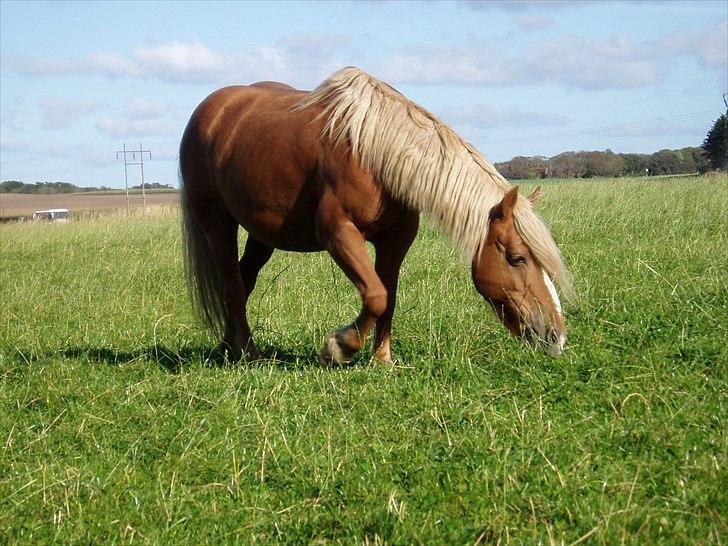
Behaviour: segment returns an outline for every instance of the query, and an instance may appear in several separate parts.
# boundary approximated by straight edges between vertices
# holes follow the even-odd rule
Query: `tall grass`
[[[468,268],[436,230],[423,228],[403,267],[395,325],[395,366],[369,365],[365,355],[348,368],[320,369],[315,356],[327,331],[354,318],[360,306],[354,289],[326,255],[277,252],[264,270],[248,309],[255,337],[266,358],[247,366],[219,366],[210,357],[216,341],[194,321],[184,292],[178,212],[171,208],[59,224],[9,224],[0,231],[0,543],[163,543],[520,544],[723,544],[728,536],[728,350],[728,184],[725,176],[682,180],[563,181],[546,187],[540,208],[571,266],[580,301],[566,309],[570,345],[563,358],[551,359],[509,337],[471,286]]]

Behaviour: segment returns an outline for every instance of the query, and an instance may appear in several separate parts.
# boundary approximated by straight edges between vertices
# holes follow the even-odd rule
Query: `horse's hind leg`
[[[243,328],[244,338],[247,339],[247,351],[250,356],[258,357],[252,338],[246,312],[247,302],[255,286],[259,272],[262,268],[269,260],[272,255],[274,249],[260,242],[249,234],[247,238],[243,254],[239,262],[239,269],[242,280],[244,292],[243,305]]]
[[[222,351],[227,351],[231,360],[239,360],[243,353],[248,360],[256,360],[259,355],[252,338],[252,334],[247,318],[247,301],[254,288],[259,271],[269,260],[274,249],[265,245],[248,235],[242,258],[238,261],[237,225],[234,230],[234,237],[231,231],[229,237],[224,237],[218,242],[216,255],[219,259],[218,265],[225,281],[225,307],[227,313],[225,319],[225,333],[221,347]]]
[[[253,359],[258,357],[253,345],[245,311],[246,293],[238,262],[238,244],[237,240],[238,224],[227,212],[209,202],[198,203],[198,215],[221,281],[222,287],[223,326],[224,332],[220,349],[233,361],[239,360],[245,351],[246,358]]]
[[[392,320],[396,301],[397,286],[401,265],[417,233],[419,222],[419,212],[410,212],[398,221],[395,229],[379,234],[372,240],[376,251],[375,269],[387,292],[387,302],[385,312],[377,319],[373,347],[373,359],[391,363],[390,345]]]
[[[349,221],[345,220],[332,225],[320,221],[317,227],[317,236],[335,261],[360,292],[362,300],[362,310],[352,324],[341,328],[330,333],[320,354],[321,360],[325,363],[335,362],[340,363],[347,362],[362,348],[368,334],[381,314],[386,310],[387,292],[375,271],[365,247],[365,240],[357,228]]]

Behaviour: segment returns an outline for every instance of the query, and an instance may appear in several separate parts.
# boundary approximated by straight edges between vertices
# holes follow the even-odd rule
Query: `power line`
[[[717,91],[722,90],[722,87],[718,86],[692,91],[687,91],[679,93],[672,93],[660,95],[655,95],[651,97],[614,102],[601,103],[597,106],[581,107],[577,107],[550,112],[550,113],[557,114],[579,112],[601,111],[608,109],[637,104],[648,103],[652,104],[657,101],[664,101],[672,99],[695,96],[712,95]]]
[[[131,208],[130,207],[128,181],[128,165],[139,165],[141,173],[141,182],[143,206],[146,209],[146,200],[144,174],[144,168],[143,164],[144,154],[148,154],[149,159],[151,160],[151,150],[144,150],[141,143],[139,145],[139,150],[126,150],[126,143],[123,143],[123,149],[116,152],[116,158],[118,161],[120,153],[122,155],[124,166],[124,176],[126,193],[127,209]],[[132,160],[136,160],[136,154],[139,154],[139,161],[129,161],[128,156],[130,153],[132,157]]]

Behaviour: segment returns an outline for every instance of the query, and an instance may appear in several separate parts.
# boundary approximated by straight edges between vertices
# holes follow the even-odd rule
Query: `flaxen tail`
[[[188,292],[195,314],[219,336],[224,332],[224,311],[222,278],[217,266],[206,236],[191,206],[187,193],[187,184],[190,180],[185,180],[184,170],[180,167],[181,202],[184,266]]]

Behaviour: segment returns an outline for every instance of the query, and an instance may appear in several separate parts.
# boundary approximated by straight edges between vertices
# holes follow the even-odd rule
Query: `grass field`
[[[0,229],[0,543],[337,544],[726,544],[728,533],[728,180],[717,176],[693,179],[564,181],[546,186],[540,207],[571,268],[581,301],[566,307],[570,346],[562,358],[549,358],[510,338],[471,286],[468,268],[435,229],[424,228],[404,264],[395,323],[395,366],[370,365],[364,357],[347,368],[321,369],[315,357],[327,331],[351,319],[359,309],[355,291],[326,255],[275,254],[251,299],[250,317],[265,360],[246,366],[219,366],[209,358],[216,341],[193,320],[183,284],[178,214],[175,208],[58,224],[9,224]]]

